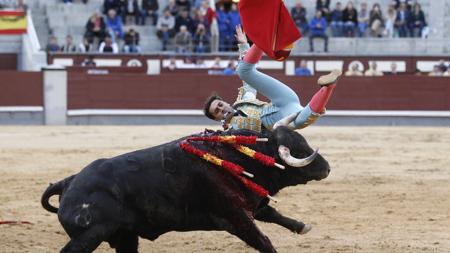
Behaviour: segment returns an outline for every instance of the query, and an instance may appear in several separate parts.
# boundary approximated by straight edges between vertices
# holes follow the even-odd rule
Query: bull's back
[[[160,207],[173,206],[185,206],[193,198],[187,193],[195,191],[196,186],[202,184],[197,182],[201,179],[200,173],[201,168],[198,168],[198,164],[193,164],[191,156],[180,149],[176,141],[154,147],[128,153],[107,159],[100,159],[88,165],[78,174],[61,200],[61,207],[64,207],[64,202],[66,202],[68,207],[76,204],[81,205],[94,194],[99,194],[99,192],[123,205],[145,210],[152,210],[159,212]]]

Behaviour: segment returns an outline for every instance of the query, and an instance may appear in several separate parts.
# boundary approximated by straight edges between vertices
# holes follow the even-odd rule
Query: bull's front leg
[[[222,223],[221,227],[230,233],[238,237],[249,245],[261,252],[268,253],[276,253],[276,251],[268,237],[263,234],[256,225],[252,216],[247,212],[243,209],[238,208],[228,213],[227,217],[225,219],[226,221]]]
[[[305,234],[311,230],[311,225],[286,217],[281,214],[275,209],[270,206],[266,205],[255,212],[255,218],[260,221],[274,223],[284,227],[292,231],[293,232],[300,234]]]

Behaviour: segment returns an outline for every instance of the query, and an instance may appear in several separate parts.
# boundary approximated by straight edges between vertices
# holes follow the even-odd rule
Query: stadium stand
[[[369,54],[377,55],[382,54],[438,54],[450,51],[450,44],[445,42],[450,38],[450,27],[443,25],[450,22],[450,0],[435,0],[431,1],[419,1],[425,14],[425,19],[429,26],[427,39],[415,38],[375,38],[371,37],[355,38],[342,38],[330,37],[329,52],[333,54],[344,54],[348,55]],[[92,14],[102,9],[103,0],[91,0],[84,4],[80,1],[76,1],[72,4],[66,4],[59,0],[29,0],[29,5],[37,15],[33,15],[34,20],[41,45],[46,45],[50,35],[56,36],[59,42],[63,42],[66,36],[70,34],[77,45],[82,42],[86,22]],[[156,27],[148,23],[144,26],[127,25],[125,30],[133,26],[140,35],[140,45],[142,53],[157,52],[161,50],[161,43],[156,35]],[[362,2],[366,2],[370,11],[374,3],[379,3],[384,16],[391,0],[357,0],[353,3],[358,10]],[[308,21],[313,18],[316,7],[316,1],[304,0],[302,4],[306,10],[306,17]],[[307,41],[303,41],[297,45],[293,52],[295,54],[303,54],[309,50]],[[161,0],[159,4],[159,16],[167,4],[168,0]],[[285,4],[289,9],[295,6],[297,0],[286,0]],[[315,48],[322,52],[323,42],[316,39]],[[334,8],[336,1],[331,1],[330,9]],[[341,1],[343,6],[349,1]],[[332,35],[329,28],[328,33]],[[389,47],[385,47],[388,43]]]

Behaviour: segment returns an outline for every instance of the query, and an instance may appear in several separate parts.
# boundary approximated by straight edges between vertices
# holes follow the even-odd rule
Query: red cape
[[[244,31],[252,41],[270,57],[273,59],[282,61],[282,60],[286,59],[290,52],[290,49],[285,48],[292,46],[294,42],[302,37],[300,32],[291,17],[282,0],[240,0],[238,5],[242,24]]]

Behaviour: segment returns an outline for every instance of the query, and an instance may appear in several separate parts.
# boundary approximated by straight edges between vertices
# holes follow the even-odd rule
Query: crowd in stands
[[[28,8],[28,7],[24,0],[0,0],[0,9],[12,9],[26,12]]]
[[[346,2],[345,8],[342,1],[336,1],[332,9],[331,0],[317,0],[315,14],[311,20],[307,21],[307,10],[302,6],[302,2],[298,1],[295,6],[291,8],[291,15],[298,28],[305,36],[309,36],[310,44],[310,51],[314,51],[313,41],[316,37],[324,40],[324,51],[328,52],[328,37],[387,37],[391,38],[396,37],[426,37],[428,32],[427,23],[425,19],[425,15],[417,1],[405,0],[394,0],[387,6],[382,7],[379,3],[374,3],[370,10],[367,2],[361,2],[358,9],[351,0]]]
[[[358,61],[354,61],[349,64],[349,69],[345,72],[345,76],[362,77],[362,76],[371,77],[378,77],[387,75],[389,76],[402,74],[398,71],[398,67],[396,62],[391,62],[389,71],[381,71],[378,69],[378,65],[376,61],[371,61],[367,70],[363,72],[363,64]],[[440,60],[440,62],[433,66],[433,70],[431,72],[425,73],[416,68],[414,75],[425,75],[439,77],[450,77],[450,64],[447,64],[444,60]],[[312,76],[312,72],[310,68],[308,68],[306,60],[301,60],[297,68],[295,68],[295,76]]]
[[[209,75],[225,75],[230,76],[236,74],[235,69],[237,64],[236,60],[232,59],[227,60],[223,60],[219,57],[217,57],[213,60],[208,60],[206,61],[201,58],[198,58],[194,56],[187,56],[182,61],[174,59],[176,58],[171,58],[168,64],[163,67],[169,71],[175,71],[178,69],[207,69]]]
[[[435,77],[443,76],[450,77],[450,65],[446,65],[444,60],[441,60],[439,64],[436,64],[433,68],[433,70],[429,73],[427,74],[430,76],[437,76]]]
[[[160,8],[159,0],[103,0],[102,12],[95,13],[87,22],[83,41],[84,47],[79,46],[79,52],[99,51],[101,47],[104,52],[140,52],[139,39],[139,34],[133,27],[124,32],[124,26],[131,23],[135,25],[144,26],[151,18],[151,25],[156,26],[156,35],[160,39],[162,52],[167,50],[182,53],[204,53],[214,51],[236,51],[235,28],[241,22],[236,3],[232,1],[218,1],[214,10],[209,6],[210,0],[168,0],[167,5]],[[309,37],[310,51],[314,51],[314,39],[322,39],[324,43],[324,51],[327,52],[329,37],[426,37],[428,33],[427,23],[420,4],[415,0],[394,0],[387,6],[381,6],[378,2],[369,7],[366,1],[361,1],[358,7],[350,0],[346,1],[316,0],[315,12],[312,18],[308,20],[307,9],[302,5],[302,1],[298,0],[290,11],[292,18],[305,37]],[[60,0],[69,4],[74,0]],[[53,48],[52,52],[56,52],[61,49]],[[88,0],[77,0],[86,4]],[[213,26],[213,21],[217,21],[217,26]]]

